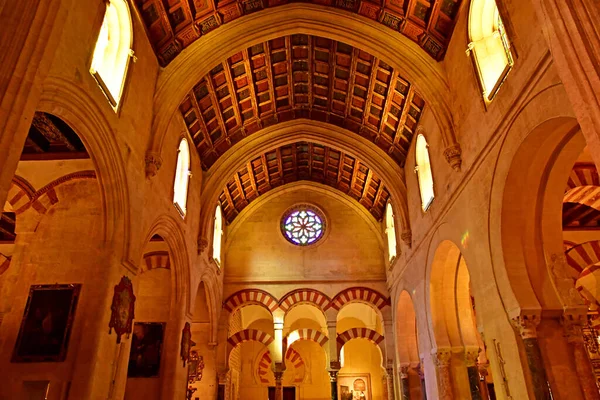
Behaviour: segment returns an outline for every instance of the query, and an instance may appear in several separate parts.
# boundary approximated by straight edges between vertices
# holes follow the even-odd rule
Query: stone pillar
[[[387,387],[388,399],[389,400],[395,400],[395,396],[394,381],[393,379],[394,375],[393,367],[389,367],[385,369],[387,373],[385,378]]]
[[[563,316],[563,324],[565,331],[565,335],[569,344],[572,346],[576,371],[585,400],[600,400],[600,396],[593,371],[591,363],[588,356],[584,341],[582,330],[583,325],[586,321],[586,315],[566,315]]]
[[[452,353],[450,349],[437,349],[436,351],[432,352],[434,364],[435,365],[438,379],[438,390],[440,399],[449,400],[453,400],[454,398],[453,394],[450,364]]]
[[[551,400],[548,384],[548,381],[541,354],[540,347],[538,341],[536,328],[540,321],[539,315],[522,315],[513,319],[513,322],[517,328],[523,341],[529,370],[531,375],[533,393],[536,400]]]
[[[467,369],[469,381],[471,396],[472,400],[482,400],[482,398],[479,384],[480,380],[479,377],[479,373],[477,365],[477,361],[479,356],[480,350],[479,348],[471,348],[465,350],[465,362]]]
[[[331,389],[331,400],[338,400],[337,379],[337,377],[339,370],[329,370],[330,383]]]
[[[427,394],[425,377],[424,368],[424,360],[425,359],[421,358],[420,363],[416,368],[420,379],[421,391],[422,396],[422,400],[427,400]]]
[[[486,400],[490,398],[487,382],[488,369],[489,363],[480,363],[477,365],[479,376],[479,387],[481,395],[482,398]]]
[[[274,371],[275,381],[275,400],[283,400],[283,391],[282,380],[284,371]]]
[[[401,394],[401,396],[402,400],[410,400],[410,395],[409,376],[408,372],[409,368],[408,366],[401,366],[400,369]]]
[[[596,166],[600,169],[600,71],[597,67],[600,63],[600,36],[598,32],[600,28],[600,8],[598,0],[532,0],[538,14],[538,18],[543,30],[553,57],[553,61],[570,101]]]

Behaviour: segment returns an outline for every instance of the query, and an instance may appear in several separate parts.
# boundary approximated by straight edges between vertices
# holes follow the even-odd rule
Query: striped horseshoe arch
[[[230,348],[229,352],[239,344],[244,342],[251,341],[256,341],[262,343],[266,346],[269,346],[274,340],[270,335],[262,331],[253,329],[246,329],[236,333],[227,339]]]
[[[353,328],[341,333],[337,335],[337,351],[339,355],[343,346],[352,339],[356,339],[361,338],[366,339],[380,347],[384,339],[384,337],[375,331],[367,328]]]
[[[141,269],[142,272],[147,271],[158,268],[170,269],[170,259],[168,251],[157,251],[155,252],[151,252],[144,254],[144,260]]]
[[[313,305],[324,311],[328,307],[330,300],[328,296],[317,290],[306,288],[302,289],[298,289],[288,293],[279,301],[279,308],[285,312],[291,309],[295,305],[301,303],[308,303]]]
[[[352,287],[354,288],[349,288],[337,294],[331,301],[329,306],[339,311],[346,304],[353,301],[359,301],[369,303],[380,310],[390,305],[390,300],[380,293],[372,289],[364,287]]]
[[[285,357],[288,370],[290,365],[294,367],[295,373],[293,383],[300,383],[304,381],[305,373],[305,364],[300,354],[292,348],[289,348]],[[270,353],[267,349],[263,354],[258,365],[258,376],[261,383],[268,384],[270,383],[269,377],[269,373],[272,363]]]
[[[572,247],[565,252],[568,265],[572,268],[569,272],[572,278],[576,280],[586,267],[600,262],[600,240],[599,240],[582,243]]]
[[[307,328],[305,329],[299,329],[291,332],[287,335],[286,339],[288,348],[295,342],[299,340],[310,340],[315,342],[323,347],[328,340],[328,337],[323,333],[319,331],[314,329]]]
[[[231,313],[237,309],[246,305],[256,304],[261,305],[268,309],[271,313],[278,308],[278,304],[277,299],[267,292],[259,289],[246,289],[237,292],[228,297],[223,304],[224,309]]]

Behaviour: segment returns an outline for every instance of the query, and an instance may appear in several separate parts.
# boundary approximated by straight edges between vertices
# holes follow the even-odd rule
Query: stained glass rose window
[[[325,226],[325,221],[323,215],[314,207],[307,205],[299,205],[288,210],[284,215],[281,222],[281,229],[284,236],[288,241],[296,245],[303,246],[309,245],[315,243],[323,237]]]

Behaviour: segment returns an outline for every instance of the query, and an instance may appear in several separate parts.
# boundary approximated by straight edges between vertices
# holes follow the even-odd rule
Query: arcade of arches
[[[284,0],[21,0],[0,3],[0,298],[0,399],[393,400],[600,399],[600,6],[597,0],[326,0],[297,2]]]

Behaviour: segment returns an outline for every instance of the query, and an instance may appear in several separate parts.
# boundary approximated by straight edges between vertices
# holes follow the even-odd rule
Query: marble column
[[[465,362],[467,369],[470,388],[471,396],[472,400],[482,400],[482,398],[479,383],[479,373],[477,365],[477,361],[479,356],[480,350],[479,348],[474,348],[470,349],[465,349]]]
[[[410,400],[410,395],[409,376],[408,372],[409,368],[408,366],[401,366],[400,368],[400,372],[401,392],[402,400]]]
[[[424,368],[424,361],[421,357],[421,361],[420,363],[416,369],[420,379],[421,391],[422,396],[422,400],[427,400],[427,394],[425,377]]]
[[[548,385],[548,381],[545,369],[537,336],[537,332],[536,328],[540,321],[539,315],[522,315],[513,319],[513,323],[517,328],[523,341],[529,370],[531,375],[532,384],[535,400],[550,400],[551,398]]]
[[[331,400],[338,400],[337,380],[338,370],[330,370],[329,373],[330,380],[331,394]]]
[[[274,372],[275,380],[275,400],[283,400],[283,391],[282,380],[284,371],[276,371]]]
[[[386,374],[385,379],[387,387],[388,399],[389,400],[395,400],[394,376],[394,374],[393,367],[389,367],[387,368],[386,369]]]
[[[452,354],[451,349],[439,349],[432,353],[434,364],[435,365],[438,378],[438,393],[440,399],[449,400],[454,400],[450,365]]]
[[[572,346],[576,371],[585,400],[600,400],[600,396],[593,371],[591,363],[588,356],[584,341],[582,329],[586,319],[586,315],[565,315],[563,318],[563,324],[565,331],[565,335],[569,344]]]
[[[479,363],[477,365],[479,376],[479,387],[481,395],[482,398],[486,400],[489,399],[489,392],[487,384],[487,380],[488,370],[489,363]]]

